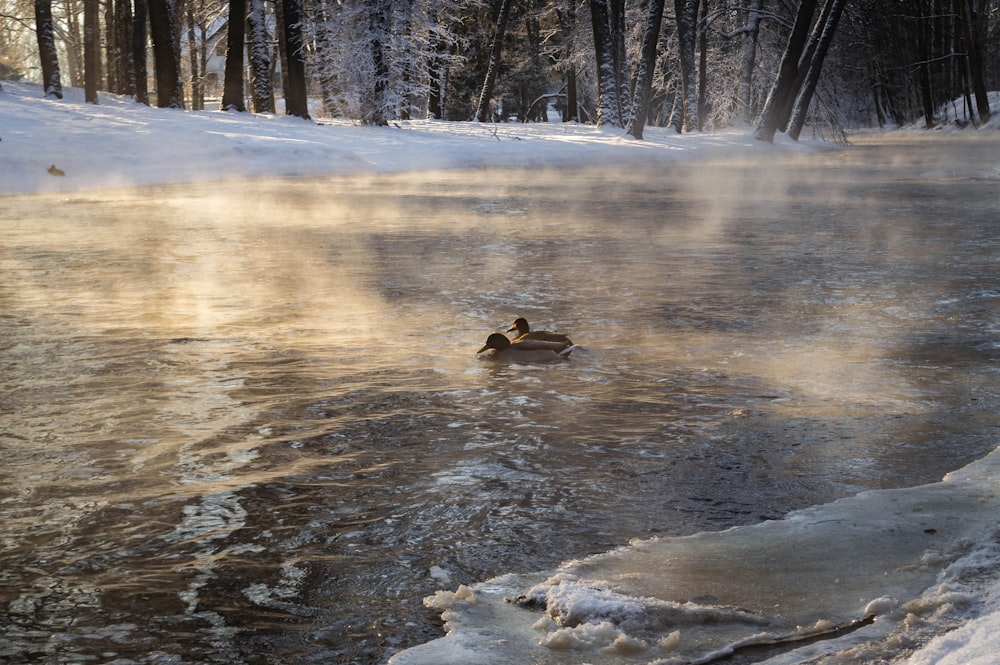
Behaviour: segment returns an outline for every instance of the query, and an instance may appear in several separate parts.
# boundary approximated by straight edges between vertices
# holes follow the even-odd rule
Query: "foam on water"
[[[854,662],[862,662],[866,643],[892,635],[896,641],[957,609],[975,606],[983,600],[983,584],[968,584],[969,570],[994,578],[999,561],[993,545],[999,501],[1000,452],[995,452],[936,483],[908,489],[872,491],[791,514],[786,519],[685,537],[644,540],[605,554],[565,563],[557,570],[531,575],[508,575],[453,592],[440,592],[424,601],[430,607],[442,610],[448,634],[443,638],[395,655],[391,665],[462,663],[705,663],[750,646],[811,641],[803,653],[782,654],[777,662],[799,662],[822,651],[855,650]],[[811,638],[836,638],[820,647]]]

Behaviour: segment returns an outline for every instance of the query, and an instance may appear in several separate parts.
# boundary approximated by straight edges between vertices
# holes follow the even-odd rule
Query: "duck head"
[[[521,316],[514,321],[512,326],[506,331],[508,332],[517,331],[517,336],[523,335],[529,332],[530,328],[528,323],[526,319]]]
[[[493,333],[488,336],[485,345],[476,353],[481,353],[489,349],[493,349],[497,351],[502,351],[510,347],[511,344],[509,339],[505,335],[498,333]]]

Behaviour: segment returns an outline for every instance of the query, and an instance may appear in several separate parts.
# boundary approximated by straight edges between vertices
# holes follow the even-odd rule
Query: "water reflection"
[[[217,184],[53,197],[7,197],[0,227],[0,355],[0,468],[2,656],[24,662],[116,657],[136,662],[373,662],[438,630],[419,600],[433,590],[516,570],[535,570],[653,533],[686,533],[753,522],[864,489],[928,482],[995,446],[998,282],[994,142],[970,143],[869,144],[799,163],[702,165],[654,172],[495,172]],[[483,338],[518,315],[571,333],[581,347],[571,362],[551,367],[497,366],[473,360]]]

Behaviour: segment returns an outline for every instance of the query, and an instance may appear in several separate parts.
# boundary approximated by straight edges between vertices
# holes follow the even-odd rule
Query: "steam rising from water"
[[[246,183],[7,199],[0,228],[2,396],[0,430],[3,602],[13,618],[1,626],[10,656],[109,653],[136,661],[229,662],[265,651],[292,660],[377,661],[393,650],[437,634],[434,618],[418,607],[446,575],[452,588],[510,571],[539,570],[652,533],[680,534],[746,524],[866,489],[929,482],[992,448],[997,414],[995,216],[980,180],[926,181],[920,173],[869,166],[862,146],[814,171],[810,162],[755,167],[718,163],[651,173],[463,173]],[[472,357],[489,332],[507,327],[518,314],[540,327],[566,330],[582,346],[571,362],[552,367],[495,366]]]

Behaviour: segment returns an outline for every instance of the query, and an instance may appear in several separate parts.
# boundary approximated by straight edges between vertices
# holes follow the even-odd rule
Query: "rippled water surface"
[[[536,570],[656,533],[683,534],[751,523],[868,489],[927,483],[996,447],[1000,423],[1000,208],[1000,139],[981,137],[857,140],[852,148],[793,160],[763,150],[762,161],[619,169],[482,172],[191,185],[0,200],[0,661],[24,663],[378,663],[401,648],[438,636],[441,624],[420,602],[426,594],[506,572]],[[569,362],[546,366],[497,365],[474,358],[487,335],[522,314],[538,327],[568,331],[580,347]]]

